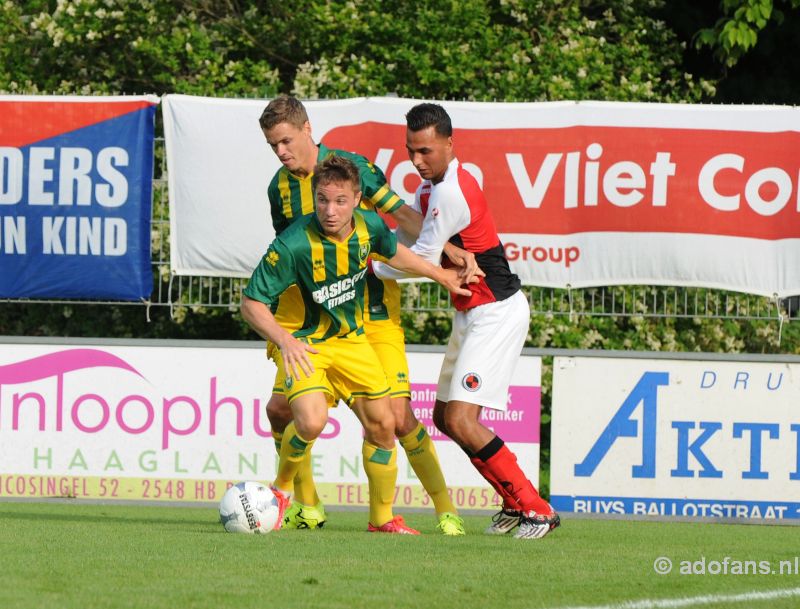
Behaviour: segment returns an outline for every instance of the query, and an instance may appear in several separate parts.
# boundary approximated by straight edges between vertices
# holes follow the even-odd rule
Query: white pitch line
[[[763,592],[755,591],[746,593],[730,595],[707,595],[692,597],[669,599],[645,599],[633,601],[627,601],[616,604],[587,606],[559,607],[558,609],[675,609],[721,603],[740,603],[756,601],[764,601],[796,597],[800,596],[800,588],[793,588],[789,589],[775,590]]]

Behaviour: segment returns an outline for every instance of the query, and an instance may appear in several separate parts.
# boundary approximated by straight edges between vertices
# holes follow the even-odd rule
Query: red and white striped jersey
[[[434,265],[452,266],[446,257],[442,261],[442,251],[448,241],[474,254],[479,266],[487,275],[478,282],[468,286],[472,293],[470,297],[451,294],[451,298],[457,310],[463,311],[486,303],[504,300],[520,289],[520,280],[510,269],[485,197],[475,178],[454,158],[450,163],[441,182],[435,184],[428,180],[423,181],[417,190],[414,205],[424,216],[423,224],[419,237],[410,249]],[[399,279],[411,276],[376,261],[373,266],[375,273],[381,278]]]

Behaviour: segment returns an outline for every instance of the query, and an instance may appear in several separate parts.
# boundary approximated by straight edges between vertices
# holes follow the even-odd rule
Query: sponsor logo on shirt
[[[325,286],[313,292],[312,295],[315,302],[320,304],[325,303],[326,307],[330,309],[349,301],[355,299],[356,295],[355,287],[361,279],[365,276],[367,269],[365,268],[351,277],[347,277]]]

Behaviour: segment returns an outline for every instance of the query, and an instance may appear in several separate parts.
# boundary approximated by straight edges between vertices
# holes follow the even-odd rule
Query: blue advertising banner
[[[60,97],[0,96],[0,298],[59,298],[133,300],[148,298],[152,290],[152,271],[150,257],[150,226],[153,168],[154,119],[158,98],[154,96],[126,97]]]
[[[731,518],[769,520],[800,520],[800,399],[800,361],[686,360],[595,357],[555,357],[554,361],[551,436],[551,505],[560,511],[664,517]]]

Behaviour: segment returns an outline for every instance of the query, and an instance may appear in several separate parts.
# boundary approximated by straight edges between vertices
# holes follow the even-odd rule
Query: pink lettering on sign
[[[0,366],[0,384],[19,384],[83,369],[98,367],[109,367],[120,368],[142,376],[138,371],[123,360],[107,352],[93,349],[71,349],[55,353],[48,354],[23,361]]]
[[[117,356],[98,349],[68,349],[9,364],[0,365],[0,386],[24,384],[51,377],[56,379],[55,397],[33,391],[13,393],[11,403],[11,431],[19,431],[23,418],[38,417],[38,430],[44,432],[54,417],[55,432],[63,431],[65,423],[84,433],[91,434],[98,433],[114,425],[127,434],[142,434],[154,427],[160,430],[161,449],[167,449],[176,436],[187,436],[195,434],[201,429],[210,436],[217,435],[218,419],[233,423],[235,437],[245,435],[245,400],[220,391],[217,376],[210,377],[208,393],[203,392],[202,397],[191,395],[149,397],[133,393],[113,400],[91,390],[72,399],[65,399],[65,378],[72,372],[103,367],[120,369],[147,380],[138,370]],[[252,431],[260,437],[270,437],[270,431],[264,423],[266,418],[260,398],[252,398]],[[137,411],[144,414],[144,421],[134,425],[126,416]],[[328,437],[338,434],[338,422],[334,421]],[[182,410],[183,416],[175,415]]]
[[[507,410],[505,411],[483,408],[481,419],[483,424],[494,430],[497,435],[507,442],[540,443],[540,423],[541,387],[511,386],[508,393]],[[412,395],[411,404],[412,410],[434,440],[441,441],[451,441],[438,430],[433,423],[433,411],[436,395],[436,384],[412,383]]]

